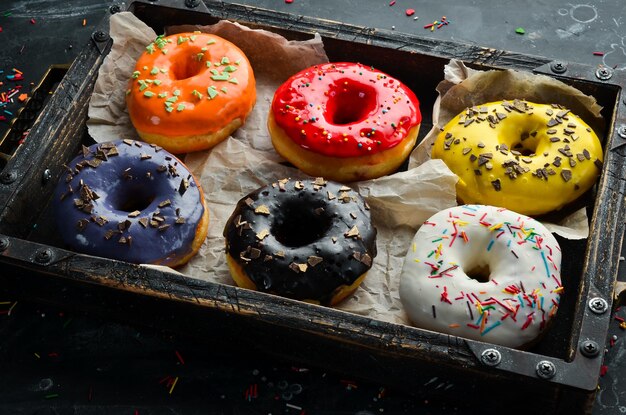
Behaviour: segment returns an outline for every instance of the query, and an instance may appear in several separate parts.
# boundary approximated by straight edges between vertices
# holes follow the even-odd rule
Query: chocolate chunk
[[[570,170],[564,169],[562,170],[561,171],[561,175],[564,181],[567,182],[572,178],[572,174]]]
[[[500,179],[496,179],[492,181],[491,182],[492,186],[494,187],[495,191],[500,191],[501,189],[501,184]]]

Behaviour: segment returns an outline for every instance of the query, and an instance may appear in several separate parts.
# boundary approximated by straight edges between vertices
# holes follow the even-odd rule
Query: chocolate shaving
[[[588,160],[590,160],[590,154],[588,150],[587,149],[583,149],[583,156]]]
[[[305,263],[297,263],[293,262],[289,264],[289,268],[293,271],[297,273],[303,272],[302,273],[306,272],[308,265]]]
[[[303,182],[301,181],[296,181],[294,185],[294,188],[297,190],[301,190],[305,187]]]
[[[140,158],[140,160],[147,160],[152,158],[152,156],[145,153],[141,153]]]
[[[162,232],[168,229],[171,226],[168,224],[163,224],[158,227],[158,231]]]
[[[344,234],[344,235],[346,238],[350,238],[352,237],[356,238],[360,237],[359,231],[356,225],[354,225],[349,231]]]
[[[168,199],[165,200],[158,204],[158,207],[161,208],[166,207],[171,205],[171,201]]]
[[[180,216],[176,218],[175,223],[176,224],[184,224],[186,221],[184,217]]]
[[[561,176],[565,182],[567,182],[572,178],[572,174],[570,170],[564,169],[562,170],[561,171]]]
[[[184,178],[182,178],[179,187],[178,191],[181,196],[184,195],[184,194],[189,187],[190,184],[188,180]]]
[[[307,260],[307,263],[312,267],[314,267],[323,261],[323,258],[318,256],[309,256]]]
[[[491,182],[492,186],[494,187],[495,191],[499,191],[501,190],[501,186],[500,179],[496,179],[492,181]]]
[[[270,215],[270,211],[268,207],[265,205],[260,205],[254,209],[254,212],[255,214]]]
[[[256,234],[256,238],[261,241],[270,234],[268,229],[265,229],[260,232]]]
[[[124,139],[123,142],[128,145],[131,146],[132,146],[132,145],[134,141],[130,139]]]
[[[165,165],[161,165],[157,167],[157,172],[161,173],[167,171],[167,167]]]
[[[259,258],[261,254],[261,250],[257,248],[250,248],[250,258],[253,259],[257,259]]]
[[[336,197],[332,192],[328,191],[327,192],[329,201],[330,200],[334,200]]]
[[[249,197],[247,197],[244,201],[244,202],[247,206],[251,208],[254,203],[254,200]]]
[[[138,220],[139,224],[145,228],[147,228],[149,220],[145,217],[143,217]]]
[[[81,231],[85,229],[89,223],[89,220],[87,219],[81,219],[77,221],[77,228]]]
[[[141,213],[141,211],[137,210],[134,211],[129,213],[128,216],[128,217],[133,218],[139,216]]]
[[[361,255],[360,261],[367,266],[370,267],[372,263],[372,259],[370,255],[366,253],[365,253]]]
[[[325,186],[327,183],[328,182],[321,177],[317,177],[313,183],[314,185],[319,186]]]

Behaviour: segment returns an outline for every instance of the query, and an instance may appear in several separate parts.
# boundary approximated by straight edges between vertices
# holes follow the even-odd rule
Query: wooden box
[[[586,198],[591,233],[587,241],[560,240],[564,256],[563,274],[570,276],[557,321],[547,337],[527,352],[361,317],[344,312],[225,285],[199,281],[177,274],[64,250],[51,221],[50,204],[54,185],[82,144],[91,144],[85,125],[89,98],[100,66],[110,47],[107,15],[87,46],[73,63],[37,117],[37,109],[26,109],[20,115],[33,124],[27,139],[20,146],[5,144],[0,170],[0,261],[2,282],[9,285],[22,296],[188,334],[217,347],[232,347],[243,353],[278,356],[407,389],[421,399],[448,401],[454,407],[492,411],[512,402],[547,413],[584,412],[591,408],[599,374],[614,297],[614,286],[619,273],[624,225],[626,98],[621,97],[626,75],[605,68],[597,68],[457,43],[433,40],[411,35],[268,11],[248,6],[228,5],[217,1],[165,0],[132,2],[129,10],[160,33],[167,24],[212,24],[223,18],[251,26],[271,30],[291,39],[308,39],[314,31],[321,34],[330,60],[359,61],[372,65],[404,81],[420,97],[424,119],[422,137],[428,129],[437,86],[450,57],[480,69],[509,68],[551,75],[598,99],[607,123],[604,135],[605,160],[602,175],[594,192]]]

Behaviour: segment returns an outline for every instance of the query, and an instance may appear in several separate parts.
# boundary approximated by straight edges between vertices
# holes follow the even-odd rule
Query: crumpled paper
[[[225,261],[223,229],[238,200],[259,187],[286,177],[307,179],[301,171],[287,165],[274,150],[266,126],[267,116],[274,92],[281,83],[294,73],[317,63],[328,62],[319,35],[307,41],[288,41],[276,34],[260,30],[253,30],[235,23],[223,21],[211,26],[181,26],[169,28],[167,34],[197,30],[213,33],[226,38],[241,48],[251,61],[257,81],[257,102],[245,125],[213,149],[189,154],[183,160],[199,180],[204,191],[210,217],[208,237],[198,253],[189,263],[177,270],[187,276],[223,284],[234,285]],[[373,180],[350,184],[365,197],[371,207],[373,221],[378,231],[377,244],[378,253],[368,274],[360,288],[336,308],[381,320],[408,324],[399,299],[399,276],[408,246],[421,223],[438,211],[456,205],[455,186],[457,179],[441,160],[431,160],[408,170]],[[125,92],[135,61],[157,34],[130,13],[120,13],[111,17],[111,34],[114,44],[110,53],[101,67],[90,104],[88,125],[90,135],[100,142],[118,138],[137,138],[125,109]]]
[[[538,103],[554,103],[563,105],[581,117],[597,133],[604,130],[604,120],[600,113],[602,107],[598,105],[594,97],[583,94],[580,90],[547,76],[511,70],[500,70],[478,71],[467,67],[460,61],[452,60],[444,67],[444,78],[436,88],[439,93],[433,108],[433,126],[424,139],[412,153],[409,160],[409,168],[422,164],[431,158],[432,147],[437,136],[442,128],[459,113],[469,107],[489,102],[519,98]],[[568,239],[583,239],[589,236],[588,218],[584,207],[555,222],[541,221],[550,231]]]

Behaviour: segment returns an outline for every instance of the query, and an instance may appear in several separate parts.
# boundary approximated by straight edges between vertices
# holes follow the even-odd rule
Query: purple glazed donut
[[[55,190],[53,203],[57,227],[62,238],[72,249],[88,254],[135,263],[160,264],[174,267],[187,262],[199,249],[207,235],[209,219],[202,190],[193,175],[181,161],[160,147],[133,140],[119,140],[112,142],[83,147],[83,153],[70,162],[67,167],[68,173],[61,178]]]

